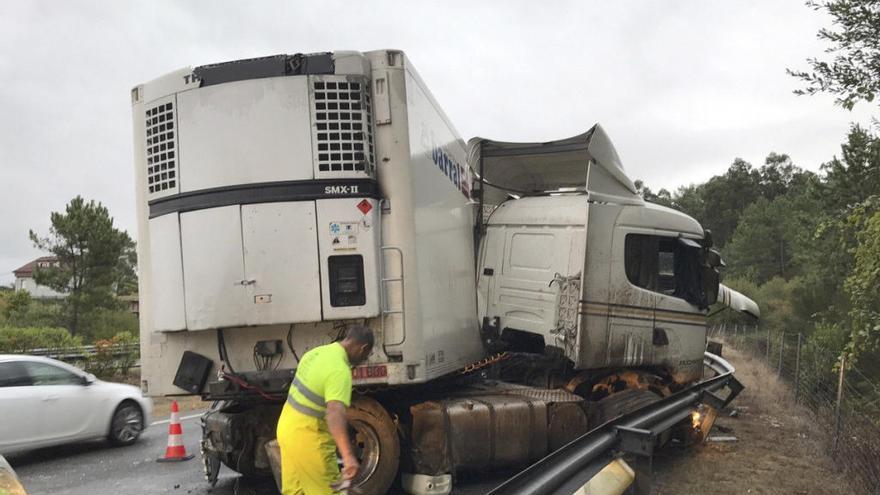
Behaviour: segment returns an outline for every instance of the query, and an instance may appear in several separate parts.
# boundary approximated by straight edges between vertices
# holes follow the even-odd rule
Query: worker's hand
[[[357,459],[352,455],[343,458],[343,462],[342,477],[346,480],[350,480],[354,478],[359,468],[359,464]]]

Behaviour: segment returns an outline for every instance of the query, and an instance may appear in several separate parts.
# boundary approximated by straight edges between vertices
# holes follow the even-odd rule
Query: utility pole
[[[834,445],[834,452],[836,453],[838,447],[841,425],[841,411],[845,373],[846,356],[841,354],[840,362],[839,377],[835,411],[835,422]]]
[[[798,333],[797,346],[796,352],[795,373],[794,390],[795,388],[795,403],[798,403],[799,399],[799,374],[801,350],[802,340],[802,333]]]

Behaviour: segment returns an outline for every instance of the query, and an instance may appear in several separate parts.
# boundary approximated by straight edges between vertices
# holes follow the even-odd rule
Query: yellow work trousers
[[[329,486],[340,478],[340,472],[338,468],[335,443],[327,428],[326,421],[311,417],[294,410],[290,405],[285,403],[276,431],[281,454],[282,474],[282,495],[322,495],[335,493]]]

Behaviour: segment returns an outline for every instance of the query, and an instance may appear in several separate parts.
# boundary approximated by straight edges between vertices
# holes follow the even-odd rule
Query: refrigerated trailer
[[[547,143],[508,143],[479,139],[463,142],[403,51],[383,50],[271,56],[181,69],[132,89],[138,232],[142,389],[150,395],[195,394],[215,403],[203,419],[202,451],[208,480],[215,480],[221,462],[246,475],[270,472],[266,446],[274,437],[276,419],[301,354],[340,337],[348,324],[361,323],[375,330],[377,344],[367,363],[352,370],[357,394],[349,415],[362,466],[356,481],[366,493],[385,493],[400,473],[405,489],[415,493],[450,486],[453,474],[469,470],[523,465],[539,458],[627,406],[651,400],[702,377],[706,309],[720,291],[754,314],[758,309],[718,283],[720,260],[702,226],[685,214],[644,202],[625,173],[612,143],[598,124],[582,135]]]

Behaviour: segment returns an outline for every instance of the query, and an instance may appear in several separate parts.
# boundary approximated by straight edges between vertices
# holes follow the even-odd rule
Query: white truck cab
[[[720,258],[711,248],[711,239],[696,220],[680,212],[643,201],[623,169],[615,149],[598,124],[582,135],[557,141],[540,143],[505,143],[477,138],[471,141],[470,159],[487,185],[482,201],[488,216],[483,231],[478,270],[478,310],[488,337],[515,342],[511,346],[538,353],[545,346],[557,347],[578,370],[653,367],[668,373],[674,383],[689,383],[702,377],[702,358],[706,342],[706,315],[709,304],[717,300]]]

